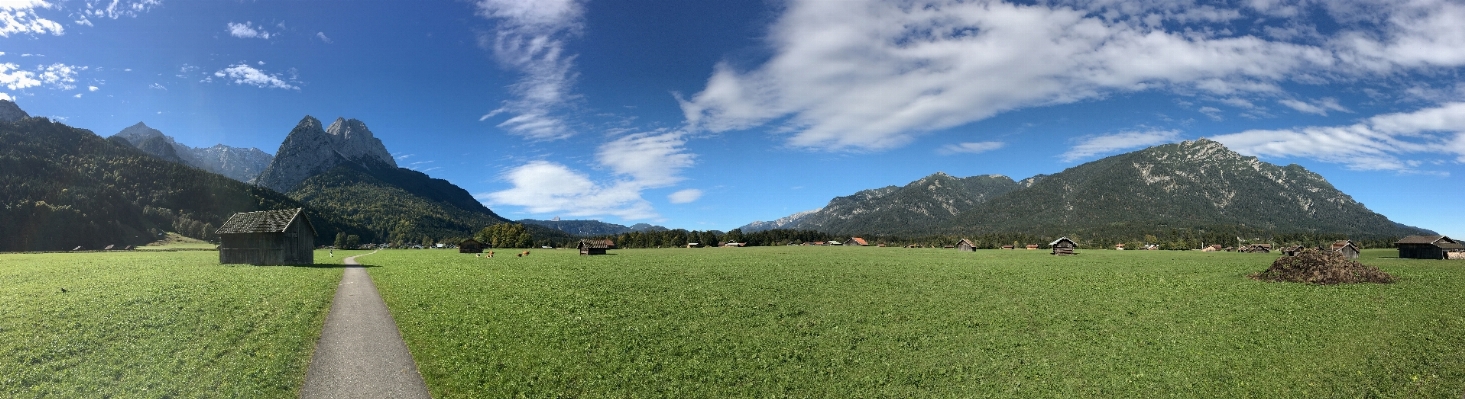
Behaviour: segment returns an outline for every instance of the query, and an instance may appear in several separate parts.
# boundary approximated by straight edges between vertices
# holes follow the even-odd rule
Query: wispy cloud
[[[1351,112],[1350,110],[1340,105],[1336,99],[1332,98],[1323,98],[1310,103],[1294,99],[1287,99],[1279,100],[1280,103],[1299,112],[1326,116],[1328,111]]]
[[[1419,159],[1454,157],[1450,161],[1465,163],[1465,102],[1455,102],[1412,112],[1379,115],[1351,125],[1335,126],[1316,126],[1274,130],[1252,130],[1218,136],[1214,139],[1243,154],[1272,157],[1299,157],[1340,164],[1356,170],[1380,170],[1404,172],[1417,172],[1423,163]]]
[[[685,190],[680,190],[668,195],[668,201],[674,204],[682,204],[694,202],[702,197],[704,191],[697,189],[683,189]]]
[[[1149,131],[1136,131],[1097,136],[1083,137],[1075,139],[1076,145],[1059,157],[1065,162],[1071,162],[1099,155],[1137,148],[1147,147],[1179,140],[1179,132],[1174,130],[1151,130]]]
[[[1358,77],[1414,71],[1449,71],[1465,64],[1465,3],[1433,1],[1380,4],[1360,13],[1332,3],[1258,1],[1235,5],[1198,5],[1193,2],[1059,1],[1022,5],[996,1],[935,0],[919,2],[790,0],[766,36],[773,55],[764,63],[743,71],[727,63],[715,65],[703,91],[679,100],[689,126],[716,132],[742,130],[774,123],[774,131],[787,131],[790,145],[822,149],[883,149],[908,143],[915,135],[981,120],[1011,110],[1077,102],[1125,92],[1157,90],[1218,96],[1237,106],[1285,94],[1283,82],[1349,81]],[[1283,18],[1278,24],[1314,25],[1316,15],[1295,10],[1315,5],[1324,8],[1338,26],[1330,36],[1291,35],[1284,39],[1237,33],[1232,22],[1249,18]]]
[[[333,40],[328,37],[327,35],[322,32],[317,32],[316,37],[323,42],[327,44],[332,44]]]
[[[245,63],[239,63],[218,71],[213,74],[215,77],[231,79],[233,83],[243,85],[250,85],[261,88],[274,88],[295,90],[299,90],[298,86],[293,85],[281,78],[279,74],[269,74],[261,70],[255,68]]]
[[[523,1],[517,0],[479,0],[477,14],[496,23],[496,32],[479,35],[479,46],[491,50],[502,67],[523,73],[523,77],[509,88],[516,98],[505,102],[498,108],[481,117],[480,122],[504,114],[511,116],[497,125],[511,133],[539,140],[562,139],[575,133],[560,114],[576,96],[571,91],[577,76],[574,67],[574,56],[565,53],[565,42],[581,33],[584,7],[580,0]]]
[[[975,154],[1000,149],[1006,145],[1002,142],[989,141],[985,142],[969,142],[944,145],[936,151],[943,155],[949,155],[966,153],[969,154]]]
[[[113,19],[117,19],[121,17],[134,17],[141,13],[146,12],[152,8],[162,5],[162,0],[86,0],[86,9],[84,14],[95,17],[103,17]]]
[[[231,36],[239,38],[255,38],[268,39],[273,35],[269,32],[263,30],[263,27],[256,29],[249,20],[244,23],[237,23],[231,22],[227,23],[227,30]]]

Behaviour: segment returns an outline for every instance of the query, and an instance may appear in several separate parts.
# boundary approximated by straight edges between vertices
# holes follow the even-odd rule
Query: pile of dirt
[[[1319,251],[1312,248],[1298,252],[1295,256],[1284,256],[1276,260],[1267,270],[1250,276],[1255,279],[1266,281],[1302,282],[1325,285],[1345,283],[1393,283],[1395,278],[1373,266],[1367,266],[1330,251]]]

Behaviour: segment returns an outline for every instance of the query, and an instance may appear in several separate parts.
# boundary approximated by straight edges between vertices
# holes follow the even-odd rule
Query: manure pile
[[[1309,249],[1300,252],[1293,256],[1284,256],[1278,259],[1265,271],[1251,275],[1251,278],[1267,281],[1301,282],[1324,285],[1346,283],[1393,283],[1395,278],[1373,266],[1367,266],[1336,253]]]

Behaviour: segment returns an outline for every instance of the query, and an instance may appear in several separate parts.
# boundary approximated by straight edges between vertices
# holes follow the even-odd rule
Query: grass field
[[[155,242],[145,245],[136,247],[137,250],[216,250],[217,244],[187,237],[174,233],[169,232],[161,239]]]
[[[218,252],[135,252],[0,255],[0,397],[294,397],[301,386],[314,345],[341,274],[337,267],[265,267],[218,265]],[[331,259],[321,250],[316,256],[318,264],[339,263],[343,254]]]
[[[362,258],[389,305],[434,397],[963,397],[986,396],[1059,397],[1461,397],[1465,383],[1465,262],[1385,259],[1392,251],[1367,251],[1363,260],[1401,278],[1391,285],[1320,286],[1252,281],[1244,275],[1265,269],[1277,255],[1156,251],[1083,251],[1076,257],[1053,257],[1042,251],[977,251],[876,248],[776,248],[616,250],[610,256],[578,257],[573,250],[535,250],[531,257],[482,259],[447,251],[393,250]]]

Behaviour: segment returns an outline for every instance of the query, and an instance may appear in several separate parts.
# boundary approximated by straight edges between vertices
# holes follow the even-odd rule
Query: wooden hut
[[[845,246],[867,246],[868,244],[866,240],[860,237],[852,237],[845,241]]]
[[[1076,247],[1076,243],[1067,237],[1062,237],[1049,244],[1053,255],[1073,255]]]
[[[1035,244],[1027,244],[1026,247],[1027,250],[1034,250],[1039,249],[1039,245]]]
[[[1342,255],[1348,259],[1356,259],[1359,257],[1360,251],[1358,247],[1350,240],[1337,240],[1331,246],[1331,251]]]
[[[1012,245],[1004,245],[1000,247],[1002,248],[1000,249],[1012,250],[1016,248]]]
[[[581,255],[605,255],[607,249],[614,249],[615,245],[612,240],[581,240],[577,246]]]
[[[458,244],[459,253],[482,253],[485,248],[484,244],[474,239],[469,238],[462,241]]]
[[[1405,237],[1394,244],[1398,249],[1400,258],[1429,259],[1449,259],[1449,252],[1465,250],[1465,246],[1454,240],[1442,235],[1433,235],[1429,236],[1418,235]]]
[[[219,256],[221,264],[283,265],[306,265],[313,264],[315,229],[303,212],[303,208],[237,213],[231,216],[215,233],[220,236]]]
[[[972,252],[975,248],[975,244],[970,240],[964,238],[957,243],[956,248],[958,251],[967,252]]]

